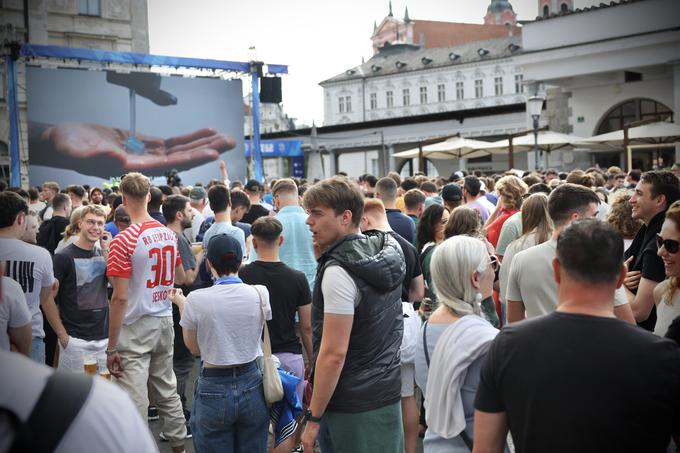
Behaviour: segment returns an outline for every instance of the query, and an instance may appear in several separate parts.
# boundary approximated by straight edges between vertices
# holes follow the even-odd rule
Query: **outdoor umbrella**
[[[585,139],[583,144],[601,144],[608,145],[613,148],[625,147],[627,167],[630,169],[632,165],[632,156],[631,147],[640,148],[650,148],[673,147],[675,142],[680,141],[680,125],[663,121],[626,128],[620,130],[598,135]]]
[[[428,145],[422,147],[423,156],[429,159],[449,159],[454,157],[459,158],[472,158],[485,156],[492,153],[481,149],[488,145],[488,142],[464,138],[456,136],[441,142]],[[394,154],[394,157],[401,158],[419,158],[420,148],[414,148]]]

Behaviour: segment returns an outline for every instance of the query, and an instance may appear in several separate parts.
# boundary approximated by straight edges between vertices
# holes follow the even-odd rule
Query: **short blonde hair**
[[[135,172],[126,174],[120,184],[120,189],[123,195],[130,198],[139,200],[147,197],[149,193],[151,185],[149,180],[145,175]]]
[[[386,215],[386,211],[384,205],[380,199],[370,198],[364,199],[364,214],[375,212],[384,216]]]
[[[523,195],[528,191],[528,187],[522,180],[515,176],[503,176],[496,184],[495,188],[499,195],[503,199],[503,203],[506,208],[519,210],[521,207]]]

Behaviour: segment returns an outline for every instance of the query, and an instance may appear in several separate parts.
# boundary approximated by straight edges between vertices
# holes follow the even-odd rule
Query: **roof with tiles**
[[[364,63],[335,76],[320,83],[322,86],[326,84],[370,77],[385,76],[459,65],[493,60],[510,57],[521,53],[521,37],[516,36],[472,42],[456,46],[427,49],[421,49],[417,46],[400,44],[387,47]]]
[[[461,23],[442,22],[438,21],[416,20],[414,23],[414,43],[421,44],[419,41],[422,32],[424,39],[424,48],[435,48],[451,46],[477,41],[499,38],[508,36],[508,28],[504,25],[492,25]],[[512,29],[513,35],[521,36],[521,27],[513,26]]]

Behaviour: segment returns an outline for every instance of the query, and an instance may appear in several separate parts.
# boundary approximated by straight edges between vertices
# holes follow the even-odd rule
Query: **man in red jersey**
[[[146,416],[148,397],[147,382],[154,391],[154,400],[164,425],[163,431],[173,447],[174,452],[183,452],[186,433],[185,421],[179,396],[176,392],[176,378],[173,371],[173,344],[174,336],[171,303],[167,296],[175,281],[182,282],[185,278],[180,259],[175,233],[152,218],[147,211],[150,183],[147,177],[139,173],[128,173],[120,183],[123,201],[131,220],[130,226],[115,237],[110,246],[107,262],[107,275],[111,278],[113,293],[110,305],[109,338],[107,353],[107,365],[116,382],[130,395],[142,415]]]

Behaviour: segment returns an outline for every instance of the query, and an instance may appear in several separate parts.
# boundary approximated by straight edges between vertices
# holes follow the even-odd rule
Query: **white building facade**
[[[519,60],[529,93],[537,89],[547,94],[546,106],[542,116],[552,130],[586,137],[621,129],[624,124],[647,119],[673,119],[677,124],[680,107],[680,3],[676,0],[640,0],[573,11],[568,14],[554,15],[525,25],[523,31],[523,53]],[[562,169],[585,168],[595,164],[605,167],[612,165],[625,166],[622,149],[608,152],[583,152],[578,151],[557,151],[550,154],[550,165]],[[638,150],[633,152],[633,168],[648,170],[657,166],[667,166],[680,160],[673,148]]]

